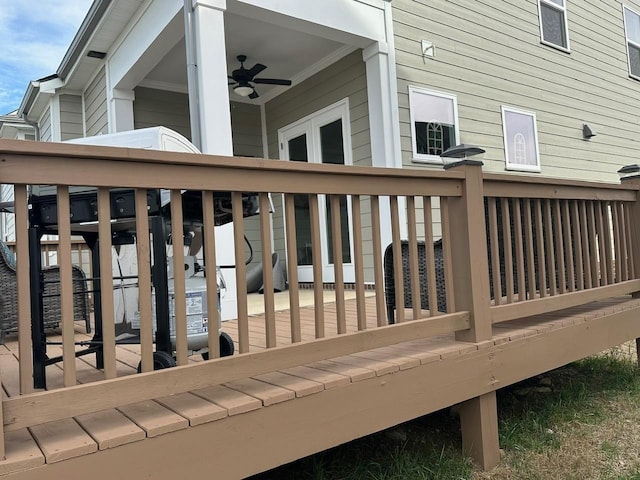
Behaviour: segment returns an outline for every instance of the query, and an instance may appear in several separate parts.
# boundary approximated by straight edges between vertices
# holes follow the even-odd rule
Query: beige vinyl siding
[[[84,108],[86,136],[91,136],[108,133],[108,125],[107,102],[106,85],[105,70],[103,66],[98,73],[88,85],[84,93]]]
[[[60,96],[60,118],[61,140],[64,141],[81,137],[83,136],[82,115],[82,98],[77,95],[70,95],[66,94]]]
[[[349,98],[349,110],[353,164],[371,166],[371,156],[366,71],[362,56],[362,51],[357,50],[303,82],[293,87],[266,104],[266,113],[268,136],[269,158],[279,159],[278,130],[345,98]],[[275,209],[274,220],[274,241],[276,250],[283,259],[285,248],[282,197],[278,195],[273,197]],[[364,246],[365,252],[371,252],[371,236],[369,206],[367,199],[362,200]],[[369,282],[372,278],[372,266],[370,269],[370,254],[366,254],[365,262],[367,266],[366,277]]]
[[[237,102],[231,102],[231,118],[233,141],[233,151],[235,156],[242,156],[263,158],[264,157],[262,135],[262,129],[260,107],[255,105]]]
[[[184,93],[173,92],[141,87],[135,88],[134,115],[134,128],[137,129],[159,126],[163,126],[173,130],[179,133],[188,139],[191,138],[188,95]]]
[[[51,141],[52,136],[51,121],[51,112],[50,108],[46,108],[39,122],[40,136],[40,141]]]
[[[405,166],[418,166],[412,162],[407,87],[413,85],[457,95],[461,143],[477,144],[485,148],[485,170],[503,171],[505,167],[502,129],[501,104],[536,112],[542,175],[590,180],[617,180],[616,170],[623,165],[637,162],[640,129],[637,113],[640,106],[640,82],[629,79],[621,1],[593,2],[566,0],[571,53],[565,53],[540,43],[539,19],[536,1],[507,0],[500,2],[481,0],[474,2],[435,0],[398,0],[393,2],[393,10],[403,162]],[[422,59],[420,44],[422,39],[432,41],[436,49],[435,59]],[[582,140],[582,123],[588,123],[599,134],[590,141]]]

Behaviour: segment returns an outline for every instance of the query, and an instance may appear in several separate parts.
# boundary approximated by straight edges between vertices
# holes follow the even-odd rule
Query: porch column
[[[367,88],[372,167],[401,168],[402,164],[397,132],[397,104],[395,88],[395,84],[390,73],[391,64],[388,44],[383,42],[375,42],[363,51],[363,59],[366,65]],[[386,247],[391,241],[390,204],[388,198],[381,198],[380,206],[381,220],[381,229],[383,254]],[[403,239],[407,237],[405,198],[399,198],[400,234]]]
[[[449,211],[452,236],[451,241],[452,259],[454,275],[453,279],[456,311],[470,311],[471,328],[469,330],[456,332],[456,340],[470,342],[480,342],[492,339],[492,327],[489,300],[489,291],[488,254],[485,229],[485,224],[482,161],[464,160],[449,166],[463,171],[465,175],[462,196],[449,199]],[[493,391],[462,403],[460,407],[460,415],[463,449],[465,453],[470,455],[479,466],[486,470],[496,466],[500,460],[496,393]]]
[[[230,108],[226,61],[226,51],[224,21],[224,13],[226,9],[226,0],[193,0],[192,4],[193,8],[194,49],[196,65],[197,92],[190,91],[189,95],[196,95],[198,99],[198,110],[197,114],[201,143],[200,148],[203,153],[232,156],[233,151]]]
[[[133,90],[115,89],[109,89],[109,109],[111,117],[109,123],[109,133],[129,131],[134,129],[134,120],[133,103],[135,99],[135,94]]]

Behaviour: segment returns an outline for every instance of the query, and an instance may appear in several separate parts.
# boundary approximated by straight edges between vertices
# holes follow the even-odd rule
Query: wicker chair
[[[0,241],[0,284],[2,285],[0,297],[0,343],[4,343],[4,338],[6,334],[18,331],[17,310],[17,289],[15,263],[15,256],[4,243]],[[43,284],[43,316],[45,328],[56,328],[61,322],[60,287],[60,275],[58,266],[42,268]],[[78,267],[72,265],[74,317],[75,321],[84,321],[89,331],[89,301],[85,273]]]
[[[385,298],[386,299],[388,322],[392,325],[395,321],[394,313],[396,308],[395,287],[395,282],[392,244],[385,249],[384,258]],[[437,304],[438,311],[446,312],[446,297],[444,275],[444,265],[442,247],[442,240],[433,243],[433,258],[435,259]],[[417,241],[419,270],[418,274],[420,287],[420,303],[423,310],[429,310],[428,289],[428,282],[426,266],[426,246],[424,241]],[[404,308],[411,308],[413,304],[411,288],[411,269],[409,263],[409,243],[404,239],[401,243],[404,296]]]

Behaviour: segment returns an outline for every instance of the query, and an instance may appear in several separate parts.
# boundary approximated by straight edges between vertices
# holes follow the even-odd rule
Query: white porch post
[[[394,113],[397,109],[397,94],[394,81],[392,81],[389,53],[389,47],[387,43],[377,42],[363,50],[363,59],[366,64],[367,86],[371,143],[372,167],[402,168],[398,141],[400,136],[396,134]],[[383,251],[391,241],[390,203],[388,198],[381,198],[380,206],[382,245]],[[402,238],[407,237],[405,201],[399,198],[400,231]]]
[[[224,23],[224,13],[226,9],[226,0],[193,0],[194,43],[196,56],[199,109],[198,115],[200,127],[201,151],[205,153],[233,156],[232,133],[226,62],[226,51]]]
[[[133,90],[115,89],[108,89],[109,110],[110,114],[109,129],[110,133],[129,131],[134,129],[134,120],[133,103],[135,99],[135,94]]]
[[[233,152],[230,106],[226,62],[226,51],[224,23],[224,13],[226,9],[226,0],[192,0],[192,16],[185,24],[193,27],[192,35],[186,34],[187,39],[192,36],[193,43],[186,48],[193,48],[194,52],[187,52],[187,58],[195,54],[195,68],[188,74],[195,75],[195,81],[189,81],[189,97],[195,96],[197,102],[190,102],[191,117],[197,124],[192,126],[192,131],[198,128],[198,134],[193,136],[200,141],[199,148],[203,153],[232,156]],[[246,285],[246,278],[238,278],[235,267],[223,271],[227,289],[221,303],[221,320],[236,318],[238,314],[237,301],[237,285]],[[235,256],[233,222],[215,228],[217,265],[228,265]]]

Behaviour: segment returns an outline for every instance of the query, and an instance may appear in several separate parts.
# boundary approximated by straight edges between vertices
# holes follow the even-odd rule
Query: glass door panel
[[[311,230],[309,208],[309,195],[297,194],[294,197],[295,213],[297,252],[299,266],[305,266],[312,265]],[[289,160],[299,162],[309,162],[308,154],[307,135],[304,134],[288,140]]]

